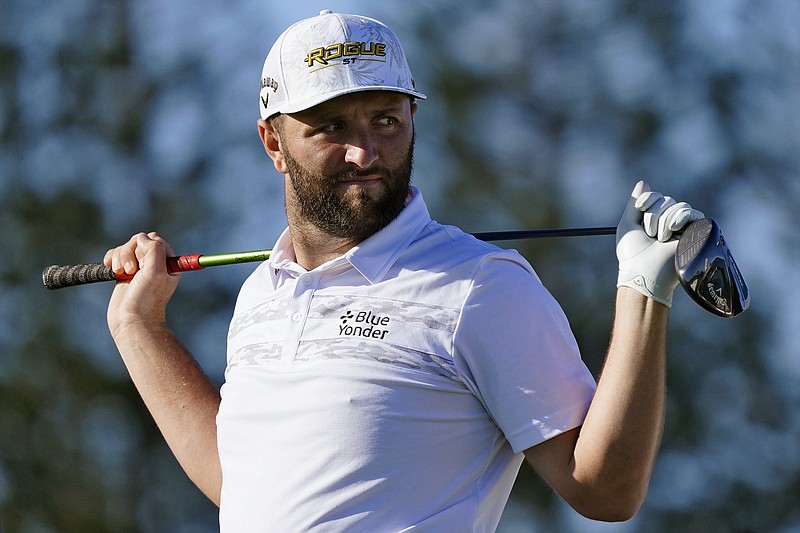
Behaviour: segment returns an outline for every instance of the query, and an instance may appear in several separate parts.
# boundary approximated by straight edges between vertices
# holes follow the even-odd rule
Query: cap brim
[[[332,92],[327,94],[317,95],[313,98],[305,99],[301,101],[279,106],[279,109],[272,110],[270,117],[279,114],[288,114],[295,113],[309,109],[315,106],[344,95],[360,92],[375,91],[394,92],[408,95],[423,100],[428,99],[425,94],[413,90],[397,87],[375,86],[360,86]]]

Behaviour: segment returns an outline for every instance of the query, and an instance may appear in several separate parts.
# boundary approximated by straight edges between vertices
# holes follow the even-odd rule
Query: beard
[[[364,169],[354,169],[332,174],[310,170],[297,161],[284,146],[284,154],[294,195],[287,197],[287,217],[292,206],[301,220],[311,224],[333,237],[362,241],[386,227],[404,208],[408,192],[413,163],[414,139],[413,136],[408,151],[389,167],[383,166]],[[338,191],[340,183],[360,177],[380,174],[382,187],[374,196],[367,188],[357,187],[349,188],[342,194]]]

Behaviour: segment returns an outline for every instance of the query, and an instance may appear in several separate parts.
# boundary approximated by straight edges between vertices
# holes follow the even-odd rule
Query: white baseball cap
[[[260,115],[264,120],[278,113],[292,113],[301,111],[342,95],[362,91],[378,90],[404,93],[423,100],[427,97],[415,89],[412,75],[399,39],[390,28],[377,20],[357,15],[333,13],[325,9],[317,16],[297,22],[283,32],[272,47],[264,63],[260,85]]]

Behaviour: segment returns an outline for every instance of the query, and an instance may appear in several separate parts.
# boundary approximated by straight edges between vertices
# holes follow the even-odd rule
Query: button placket
[[[309,274],[304,274],[296,279],[293,294],[288,313],[288,330],[286,334],[286,340],[284,344],[282,358],[287,364],[292,362],[295,358],[297,354],[305,325],[308,317],[308,313],[317,283],[313,276]]]

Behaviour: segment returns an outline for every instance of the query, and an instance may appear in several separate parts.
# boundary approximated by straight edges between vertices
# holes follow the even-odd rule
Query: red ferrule
[[[203,268],[199,263],[199,259],[202,254],[194,254],[167,258],[167,267],[169,272],[172,273],[195,270],[199,270]]]

